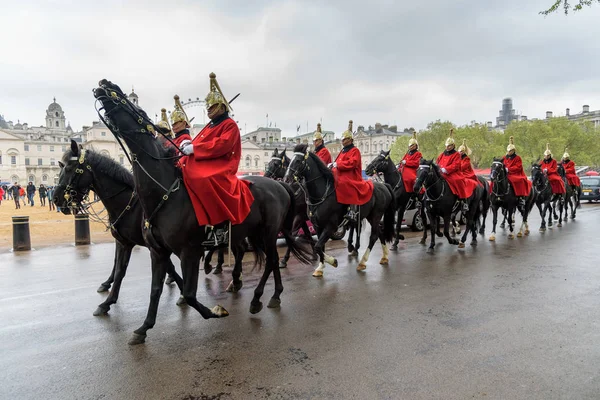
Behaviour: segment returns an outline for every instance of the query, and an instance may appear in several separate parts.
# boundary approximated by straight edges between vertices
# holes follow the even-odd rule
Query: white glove
[[[445,168],[441,168],[441,172],[445,174],[447,173],[447,170]]]
[[[546,173],[548,172],[548,169],[545,168],[544,170],[543,168],[543,172]]]
[[[181,148],[181,152],[186,155],[194,154],[193,153],[193,146],[190,141],[190,143],[186,145]]]
[[[505,172],[508,174],[509,171],[508,168],[505,168]]]
[[[333,167],[333,163],[330,163],[326,166],[330,169]]]
[[[406,160],[402,160],[401,164],[402,162],[402,164],[406,164]]]
[[[181,142],[180,147],[183,148],[188,145],[192,143],[192,141],[187,139]]]
[[[335,162],[333,162],[333,168],[337,168],[337,163]]]

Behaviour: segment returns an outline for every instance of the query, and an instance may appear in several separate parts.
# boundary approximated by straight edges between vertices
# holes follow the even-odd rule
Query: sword
[[[230,100],[229,99],[229,104],[230,104],[236,99],[240,96],[241,93],[239,93],[235,96]]]

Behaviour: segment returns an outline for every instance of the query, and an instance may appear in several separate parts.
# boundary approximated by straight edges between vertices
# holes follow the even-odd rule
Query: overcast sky
[[[140,104],[152,117],[162,106],[172,110],[174,93],[184,98],[204,98],[208,92],[210,71],[214,71],[227,98],[242,93],[233,105],[236,120],[249,131],[266,124],[266,116],[289,136],[295,134],[297,124],[312,131],[322,117],[324,129],[342,133],[350,119],[365,126],[379,122],[420,129],[438,118],[459,124],[496,119],[503,97],[512,97],[516,111],[531,117],[543,118],[547,109],[563,116],[567,107],[575,114],[587,103],[592,110],[600,109],[600,52],[596,41],[600,34],[600,5],[566,16],[560,13],[545,18],[537,13],[554,0],[458,0],[396,1],[392,0],[294,1],[275,0],[211,1],[189,0],[101,1],[23,0],[6,2],[2,5],[0,73],[0,113],[7,119],[37,125],[45,124],[45,110],[55,95],[75,130],[97,119],[91,91],[100,79],[108,78],[130,93],[132,85],[140,98]],[[202,108],[192,108],[188,113],[202,123]]]

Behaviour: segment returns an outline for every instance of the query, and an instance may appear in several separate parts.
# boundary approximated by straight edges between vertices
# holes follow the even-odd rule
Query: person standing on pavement
[[[26,206],[26,202],[25,200],[26,196],[26,192],[24,188],[20,186],[19,187],[19,197],[23,203],[24,206]]]
[[[39,195],[41,206],[43,207],[46,205],[47,189],[44,184],[40,184],[39,191]]]
[[[16,209],[20,209],[20,200],[19,202],[20,196],[20,191],[23,190],[18,184],[19,183],[15,182],[14,183],[9,189],[11,195],[15,203]]]
[[[27,194],[27,198],[30,206],[34,206],[34,197],[36,192],[36,188],[34,184],[30,181],[27,186],[26,192]]]

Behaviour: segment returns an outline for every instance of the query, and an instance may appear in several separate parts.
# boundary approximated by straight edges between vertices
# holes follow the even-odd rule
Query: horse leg
[[[552,214],[553,213],[552,204],[551,200],[547,202],[546,208],[546,212],[548,212],[548,227],[552,227],[553,223]]]
[[[319,264],[317,268],[313,272],[312,277],[322,277],[325,266],[325,260],[333,266],[333,267],[337,267],[337,260],[334,258],[325,254],[324,249],[325,244],[329,239],[332,233],[328,227],[321,232],[315,246],[315,250],[319,257]]]
[[[492,205],[492,218],[493,216],[492,223],[492,232],[489,238],[489,241],[495,241],[496,227],[497,221],[498,207],[493,205]]]
[[[509,226],[509,230],[510,232],[508,236],[508,239],[512,239],[511,240],[515,238],[514,231],[514,221],[515,209],[511,207],[507,211],[507,221]]]
[[[506,209],[503,208],[502,210],[503,220],[500,225],[499,227],[502,229],[505,229],[506,225],[507,216],[506,213],[507,213]]]
[[[401,231],[402,224],[403,218],[405,212],[406,204],[401,204],[403,205],[400,205],[397,212],[396,231],[395,238],[390,250],[394,251],[398,250],[398,244],[400,240],[405,240],[405,236],[400,233]]]
[[[420,211],[422,220],[424,225],[423,230],[423,234],[421,240],[418,242],[423,245],[427,244],[426,243],[427,237],[427,226],[428,216],[424,206],[424,204]],[[431,221],[430,224],[431,226]]]
[[[187,304],[183,295],[183,288],[184,286],[182,277],[176,272],[175,267],[171,261],[170,256],[166,261],[166,272],[173,282],[175,282],[177,286],[180,291],[180,296],[176,303],[179,306]]]
[[[233,254],[234,258],[234,266],[232,272],[232,280],[226,289],[227,292],[236,293],[242,288],[243,284],[241,277],[242,275],[242,262],[245,250],[242,246],[237,245],[233,246],[231,250]]]
[[[357,270],[361,271],[366,269],[366,263],[367,263],[374,244],[380,236],[379,231],[380,230],[379,223],[382,220],[380,215],[379,218],[375,217],[370,221],[371,229],[368,246],[360,261],[359,265],[357,266]],[[387,258],[387,249],[384,244],[384,257]],[[382,264],[386,263],[380,262]],[[384,260],[382,257],[382,261]]]
[[[97,290],[98,293],[100,293],[108,291],[114,281],[115,272],[117,263],[117,250],[115,250],[114,262],[113,263],[113,268],[109,277],[105,282],[101,283],[101,284]],[[115,241],[115,243],[119,243],[117,242]]]
[[[560,196],[558,200],[558,208],[559,212],[558,221],[557,227],[562,227],[563,213],[563,212],[565,205],[565,196],[563,195]]]
[[[218,250],[218,261],[213,273],[214,274],[220,274],[224,271],[222,269],[224,262],[224,256],[225,248],[221,248],[219,249]]]
[[[444,221],[444,235],[448,241],[448,243],[454,245],[458,245],[459,241],[456,239],[450,237],[450,225],[451,219],[449,215],[446,215],[443,217]]]
[[[263,303],[259,300],[264,292],[264,287],[268,278],[273,271],[278,268],[274,267],[278,265],[278,255],[276,251],[276,242],[275,245],[275,258],[273,258],[273,250],[271,247],[266,253],[266,261],[264,270],[262,275],[257,286],[254,291],[254,295],[250,307],[250,313],[255,314],[261,311],[263,307]],[[278,289],[276,284],[276,289],[274,297],[279,297],[277,293]],[[268,248],[274,245],[271,243],[271,246],[267,245]],[[283,288],[281,285],[281,291]]]
[[[351,255],[355,255],[354,254],[355,249],[353,245],[353,240],[354,232],[355,228],[353,223],[349,223],[349,230],[348,243],[347,248],[349,253],[351,253]]]
[[[104,302],[99,305],[93,313],[94,316],[98,316],[107,314],[111,305],[117,302],[123,278],[124,278],[130,258],[133,247],[124,245],[118,241],[116,241],[115,272],[114,276],[115,280],[108,296]]]
[[[437,215],[435,215],[431,212],[428,212],[430,224],[431,235],[430,244],[428,249],[427,252],[431,254],[434,252],[435,244],[435,239],[438,228],[439,219]],[[426,238],[426,233],[424,237]]]
[[[275,290],[274,294],[270,300],[267,306],[269,308],[279,308],[281,303],[280,296],[284,288],[282,282],[281,273],[278,267],[277,262],[279,256],[278,255],[276,243],[272,250],[272,258],[274,263],[273,274]]]
[[[204,260],[204,268],[205,274],[210,274],[211,271],[212,273],[212,265],[210,264],[212,260],[213,252],[214,254],[215,249],[210,249],[206,254]]]

